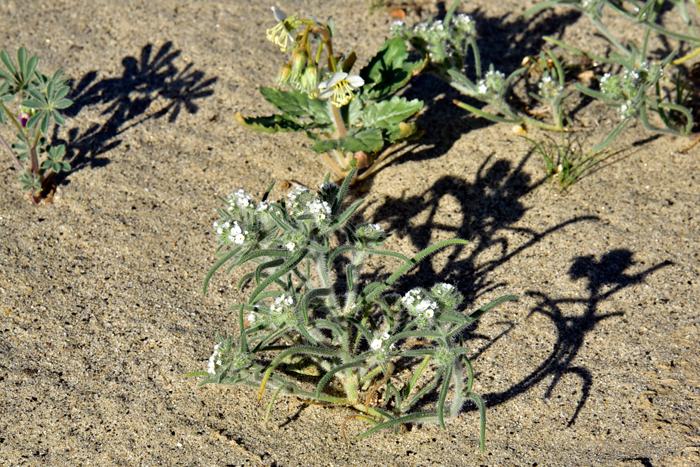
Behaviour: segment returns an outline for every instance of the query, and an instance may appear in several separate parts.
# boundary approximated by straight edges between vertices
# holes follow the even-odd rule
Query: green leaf
[[[70,89],[68,86],[61,86],[57,88],[54,98],[57,102],[64,98],[66,96]],[[72,100],[70,104],[68,104],[68,105],[72,104]],[[61,107],[57,107],[55,108],[59,108]]]
[[[64,109],[68,107],[73,104],[73,101],[69,99],[63,98],[59,100],[58,100],[54,103],[53,104],[53,108],[58,109]]]
[[[31,117],[28,121],[26,125],[26,128],[33,128],[37,123],[39,121],[43,114],[42,112],[38,112],[38,113]]]
[[[317,140],[310,148],[318,153],[326,153],[334,149],[340,149],[346,152],[355,152],[362,151],[373,152],[381,148],[384,144],[381,131],[375,128],[360,131],[352,136],[348,136],[334,140]]]
[[[257,117],[245,118],[238,112],[235,117],[238,122],[245,127],[253,130],[268,133],[299,131],[304,129],[305,127],[291,120],[286,118],[282,115],[275,115],[263,117]]]
[[[405,63],[408,56],[406,45],[403,39],[397,37],[386,41],[380,48],[377,53],[364,68],[360,71],[360,75],[365,81],[362,91],[369,99],[378,100],[388,97],[406,84],[411,77],[413,72],[418,70],[424,66],[424,61]]]
[[[56,124],[61,125],[65,124],[65,120],[57,111],[53,110],[51,113],[51,114],[54,119],[56,123]]]
[[[9,72],[16,78],[17,78],[17,71],[13,64],[11,59],[8,53],[4,50],[0,53],[0,59],[5,65]]]
[[[27,75],[27,53],[26,48],[23,46],[17,50],[18,67],[20,71],[21,76],[26,79]]]
[[[40,126],[41,133],[46,134],[48,131],[48,127],[50,119],[50,113],[46,112],[42,112],[43,116]]]
[[[45,103],[37,100],[31,99],[27,99],[22,101],[21,105],[24,107],[31,109],[43,109],[47,106],[46,105]]]
[[[259,89],[265,99],[284,113],[299,118],[309,118],[318,126],[329,125],[333,123],[327,109],[326,103],[318,99],[310,99],[307,94],[295,90],[283,91],[273,88],[263,86]]]
[[[364,113],[363,124],[366,127],[371,127],[388,128],[393,125],[397,124],[417,113],[423,106],[423,101],[416,99],[409,101],[403,97],[395,96],[390,99],[375,104],[368,107]]]

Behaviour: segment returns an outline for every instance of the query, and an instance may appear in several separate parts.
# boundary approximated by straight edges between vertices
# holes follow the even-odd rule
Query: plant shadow
[[[467,247],[456,245],[438,271],[429,260],[418,263],[411,276],[404,276],[394,291],[403,294],[414,287],[432,285],[438,282],[448,282],[456,286],[465,297],[465,303],[476,303],[482,297],[509,284],[491,279],[492,273],[518,255],[523,254],[555,232],[577,223],[599,221],[596,216],[576,216],[550,227],[538,229],[514,226],[528,211],[521,199],[541,184],[542,180],[533,181],[522,169],[530,155],[526,155],[514,168],[509,161],[487,158],[471,183],[453,176],[444,176],[425,192],[412,196],[401,195],[387,197],[373,215],[373,221],[390,222],[387,231],[400,236],[407,236],[418,250],[427,248],[435,234],[447,232],[450,236],[468,239],[472,243]],[[587,400],[593,383],[593,373],[575,361],[588,335],[603,320],[619,316],[624,312],[600,313],[599,304],[626,288],[642,282],[646,276],[673,263],[666,261],[636,273],[627,272],[635,264],[633,251],[622,248],[607,252],[600,257],[584,256],[574,258],[567,274],[572,281],[585,280],[586,292],[582,298],[553,298],[539,291],[527,291],[526,295],[536,298],[537,303],[527,317],[537,313],[550,319],[556,330],[556,338],[551,353],[540,362],[533,365],[534,369],[520,381],[513,384],[506,390],[482,395],[487,407],[503,404],[532,389],[548,377],[552,378],[544,397],[549,398],[563,376],[573,374],[581,379],[582,389],[580,399],[568,425],[573,425]],[[487,341],[469,357],[476,359],[519,324],[505,319],[496,323],[502,331],[493,338],[480,331],[478,320],[459,337],[466,341]],[[441,201],[448,197],[458,202],[453,212],[463,215],[460,226],[440,220],[452,215]],[[584,312],[577,314],[561,309],[583,304]],[[522,239],[514,246],[510,240],[514,235]],[[475,406],[467,406],[464,410],[476,410]],[[419,225],[412,220],[421,218]],[[466,247],[469,253],[462,254]]]
[[[87,166],[94,167],[106,166],[110,160],[100,156],[121,145],[120,136],[128,130],[149,120],[167,117],[170,123],[175,122],[183,109],[190,114],[198,113],[199,106],[195,101],[211,96],[214,92],[211,86],[217,81],[217,77],[207,77],[203,71],[195,69],[191,62],[181,69],[175,63],[175,59],[181,55],[181,51],[173,49],[173,42],[166,42],[154,53],[154,45],[148,44],[141,49],[140,57],[128,56],[122,60],[122,75],[116,78],[100,77],[98,71],[90,71],[76,83],[70,83],[72,88],[71,98],[75,103],[65,111],[67,117],[76,118],[84,108],[99,106],[103,108],[99,114],[106,117],[102,123],[94,123],[84,129],[74,128],[69,131],[67,140],[61,140],[54,133],[54,140],[66,145],[66,160],[70,162],[74,172]],[[158,110],[150,111],[154,103],[162,104]]]

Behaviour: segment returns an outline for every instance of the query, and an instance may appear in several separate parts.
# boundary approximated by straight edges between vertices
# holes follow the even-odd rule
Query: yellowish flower
[[[320,83],[319,86],[320,93],[318,98],[325,99],[330,97],[332,104],[337,107],[341,107],[348,104],[354,96],[353,91],[359,88],[364,84],[364,80],[360,76],[354,75],[350,75],[344,72],[335,72],[331,78]]]
[[[271,8],[278,23],[275,27],[266,30],[266,38],[280,47],[281,52],[286,53],[289,48],[293,46],[295,41],[290,32],[296,27],[296,14],[289,17],[282,11],[277,9],[273,6]]]

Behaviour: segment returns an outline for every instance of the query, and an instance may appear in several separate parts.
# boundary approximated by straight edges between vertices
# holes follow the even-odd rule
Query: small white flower
[[[256,209],[256,211],[260,211],[259,212],[263,211],[267,211],[270,205],[270,202],[268,201],[263,201],[259,203]]]
[[[255,312],[252,312],[248,315],[247,320],[248,321],[252,324],[256,321],[257,317],[257,316]]]
[[[434,314],[434,310],[430,308],[428,308],[424,313],[424,315],[425,317],[430,319],[433,318]]]
[[[370,228],[376,232],[384,232],[384,230],[380,225],[376,224],[368,224]]]
[[[488,89],[487,85],[483,82],[480,82],[477,88],[478,93],[483,95],[487,93]]]
[[[382,339],[376,339],[376,338],[371,342],[370,346],[372,350],[378,350],[382,347],[383,341]]]
[[[335,72],[331,78],[320,83],[319,86],[320,93],[318,98],[325,99],[330,97],[332,104],[337,107],[341,107],[348,104],[354,96],[353,91],[364,85],[364,81],[359,75],[350,75],[344,72]]]
[[[293,242],[289,242],[285,244],[285,249],[286,247],[289,251],[293,251],[296,247],[296,244]]]
[[[390,339],[391,336],[390,335],[388,332],[384,332],[383,334],[382,332],[381,338],[382,340],[386,340]]]
[[[239,235],[235,235],[233,238],[234,243],[239,244],[243,244],[245,241],[245,235],[241,234],[237,234]]]

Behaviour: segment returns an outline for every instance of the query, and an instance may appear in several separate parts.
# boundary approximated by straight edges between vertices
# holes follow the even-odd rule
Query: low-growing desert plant
[[[11,145],[0,134],[0,142],[13,160],[16,170],[20,173],[19,180],[23,190],[30,193],[32,201],[37,204],[48,194],[54,176],[62,171],[70,171],[70,164],[63,160],[65,153],[65,145],[52,146],[48,139],[48,135],[52,120],[55,125],[63,125],[65,121],[58,111],[71,105],[72,101],[65,97],[68,93],[67,79],[61,79],[62,70],[58,70],[50,77],[36,70],[38,56],[27,57],[27,50],[22,46],[17,52],[17,64],[13,61],[7,52],[3,50],[0,55],[4,68],[0,68],[0,123],[10,123],[16,131],[17,141]]]
[[[330,174],[316,194],[299,186],[282,200],[272,203],[268,198],[271,186],[258,204],[242,190],[230,194],[219,211],[221,218],[214,226],[219,240],[219,259],[205,279],[204,292],[212,275],[226,265],[228,270],[252,262],[254,270],[242,276],[239,286],[252,281],[253,288],[246,303],[233,306],[239,320],[236,335],[218,338],[206,372],[190,373],[207,377],[200,384],[252,385],[259,388],[258,401],[266,389],[274,391],[266,412],[265,422],[279,393],[291,394],[309,401],[351,407],[358,412],[347,419],[358,418],[374,425],[359,436],[361,438],[386,428],[398,429],[404,423],[438,422],[445,429],[445,420],[460,413],[467,399],[475,402],[481,413],[481,450],[484,446],[485,406],[479,395],[472,391],[474,375],[462,337],[469,326],[489,309],[516,296],[503,296],[467,315],[459,311],[463,297],[454,286],[442,282],[429,289],[415,288],[402,296],[388,291],[391,286],[424,258],[445,247],[469,243],[462,239],[443,240],[411,258],[382,248],[387,235],[378,224],[353,225],[349,220],[363,202],[359,201],[343,210],[342,201],[357,170],[352,169],[340,187],[329,181]],[[401,263],[396,272],[382,280],[362,272],[371,255],[393,258]],[[315,377],[315,387],[309,387],[298,378],[299,373]],[[437,394],[437,400],[430,400],[430,393]]]
[[[524,14],[528,17],[543,9],[557,5],[567,5],[577,9],[590,18],[615,49],[605,58],[577,49],[551,37],[543,37],[550,43],[587,60],[603,71],[597,78],[598,90],[567,79],[566,62],[551,50],[543,50],[538,57],[523,57],[522,66],[507,76],[490,65],[484,74],[478,46],[474,21],[467,15],[455,13],[460,0],[452,4],[443,19],[430,18],[411,27],[401,21],[396,21],[392,28],[393,35],[410,43],[427,61],[421,72],[432,72],[469,97],[488,105],[486,109],[455,100],[457,105],[491,121],[518,124],[527,123],[547,130],[572,131],[571,118],[567,115],[564,100],[577,92],[601,101],[619,111],[619,120],[610,133],[591,149],[589,153],[597,153],[607,147],[632,119],[638,119],[649,131],[684,136],[690,132],[694,120],[688,106],[687,80],[682,80],[678,71],[675,80],[664,81],[664,70],[670,64],[680,64],[694,54],[700,53],[700,39],[695,35],[682,1],[669,2],[683,14],[690,30],[690,36],[674,32],[657,25],[657,20],[663,1],[573,0],[554,0],[541,3]],[[626,16],[647,28],[639,44],[633,41],[625,44],[608,31],[601,20],[606,5],[613,12]],[[648,49],[651,32],[690,43],[697,50],[672,63],[677,51],[672,51],[663,57],[652,56]],[[515,84],[522,80],[527,95],[513,100]],[[541,115],[551,114],[551,121],[542,121]],[[654,113],[658,116],[656,124],[651,117]]]
[[[267,133],[286,132],[304,132],[313,142],[311,149],[324,157],[336,176],[341,179],[354,167],[365,170],[358,175],[358,179],[365,178],[378,169],[388,156],[395,153],[408,141],[419,137],[422,133],[415,123],[407,121],[424,107],[421,99],[408,100],[396,94],[423,65],[424,61],[410,62],[404,40],[392,39],[385,42],[358,75],[350,74],[356,60],[354,51],[338,56],[333,48],[335,25],[333,21],[323,24],[311,19],[298,19],[296,14],[288,17],[281,11],[272,7],[277,26],[267,30],[267,38],[278,46],[281,52],[290,56],[277,75],[277,84],[287,90],[260,86],[260,92],[267,101],[282,112],[273,116],[245,118],[239,112],[236,116],[239,123],[250,129]]]
[[[566,190],[572,185],[587,171],[592,168],[606,158],[609,154],[605,152],[586,152],[579,146],[572,144],[570,137],[566,134],[562,133],[561,138],[561,144],[557,144],[555,140],[548,136],[541,143],[529,138],[523,137],[530,142],[534,151],[541,155],[545,164],[547,177],[557,182],[562,191]]]

